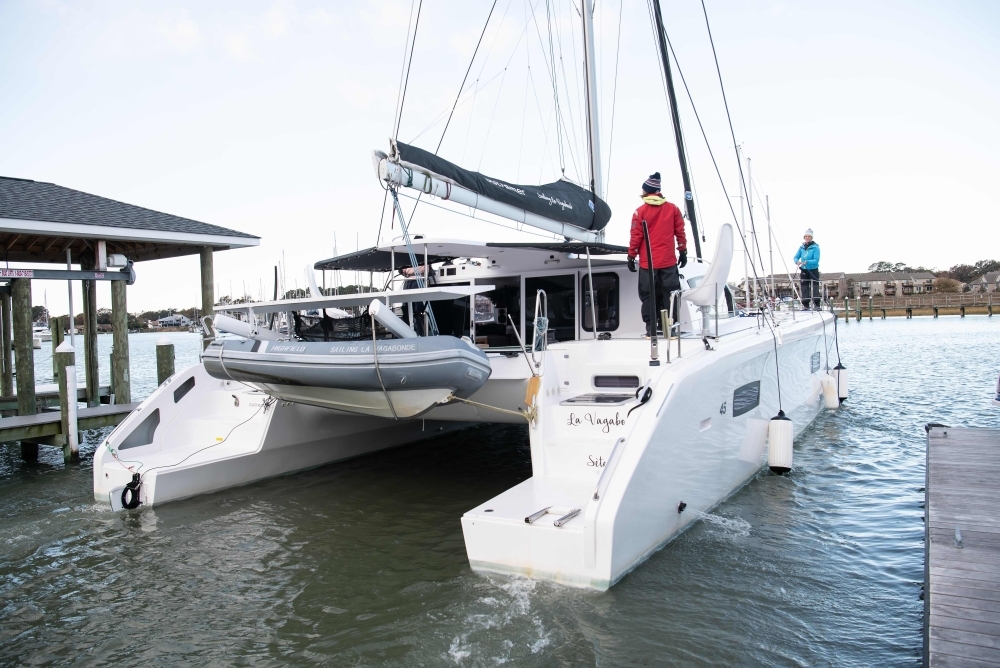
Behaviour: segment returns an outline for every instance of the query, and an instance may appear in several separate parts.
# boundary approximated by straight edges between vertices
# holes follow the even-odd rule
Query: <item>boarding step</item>
[[[547,478],[541,479],[531,478],[464,514],[462,518],[463,532],[470,562],[475,570],[538,576],[566,583],[602,588],[599,575],[585,563],[585,544],[587,540],[586,514],[595,485],[585,482]]]

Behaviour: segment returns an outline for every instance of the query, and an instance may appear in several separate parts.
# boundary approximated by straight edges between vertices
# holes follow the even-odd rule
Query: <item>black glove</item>
[[[686,249],[684,249],[679,251],[678,266],[683,269],[687,263],[687,253]]]
[[[628,257],[627,264],[629,271],[634,273],[637,271],[634,257]]]

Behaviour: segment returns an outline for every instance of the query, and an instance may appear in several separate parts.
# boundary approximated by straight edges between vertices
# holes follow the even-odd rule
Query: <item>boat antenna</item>
[[[678,107],[673,82],[667,47],[666,36],[659,0],[652,0],[654,21],[661,62],[663,68],[678,154],[684,188],[685,206],[688,219],[691,225],[694,239],[696,258],[701,259],[702,255],[699,230],[693,196],[690,173],[680,122]]]

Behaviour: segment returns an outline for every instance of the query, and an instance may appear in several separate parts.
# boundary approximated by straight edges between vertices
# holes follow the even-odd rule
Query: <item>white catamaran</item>
[[[466,170],[427,151],[395,141],[372,157],[379,178],[393,199],[403,239],[316,263],[314,269],[389,272],[413,268],[411,289],[322,296],[313,284],[312,297],[226,307],[208,326],[238,335],[211,343],[199,364],[174,374],[108,437],[94,455],[94,494],[114,507],[158,504],[414,442],[477,423],[524,423],[530,442],[532,477],[465,513],[461,519],[469,561],[475,570],[517,574],[604,590],[768,465],[778,472],[791,468],[792,441],[824,407],[835,408],[846,393],[846,376],[836,358],[833,314],[759,308],[756,317],[741,317],[728,282],[736,235],[730,224],[721,225],[710,262],[697,258],[681,271],[681,291],[668,296],[677,322],[663,314],[663,339],[645,340],[635,273],[627,270],[624,248],[605,243],[602,233],[612,214],[602,199],[591,0],[584,0],[583,25],[591,174],[589,190],[564,180],[540,186],[518,185]],[[566,241],[503,243],[410,236],[396,197],[407,188],[555,233]],[[658,4],[653,3],[686,192],[691,192]],[[693,199],[687,198],[687,216],[698,238]],[[284,319],[291,334],[280,333],[274,316]],[[422,267],[432,267],[435,280],[428,286]]]

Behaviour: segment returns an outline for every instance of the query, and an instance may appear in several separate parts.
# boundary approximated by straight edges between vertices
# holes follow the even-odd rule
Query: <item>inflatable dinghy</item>
[[[206,370],[213,378],[243,382],[279,399],[355,413],[390,418],[413,418],[456,397],[467,398],[481,388],[492,372],[487,355],[467,341],[449,335],[379,340],[373,352],[374,341],[311,342],[297,341],[217,340],[203,352],[203,362]]]

